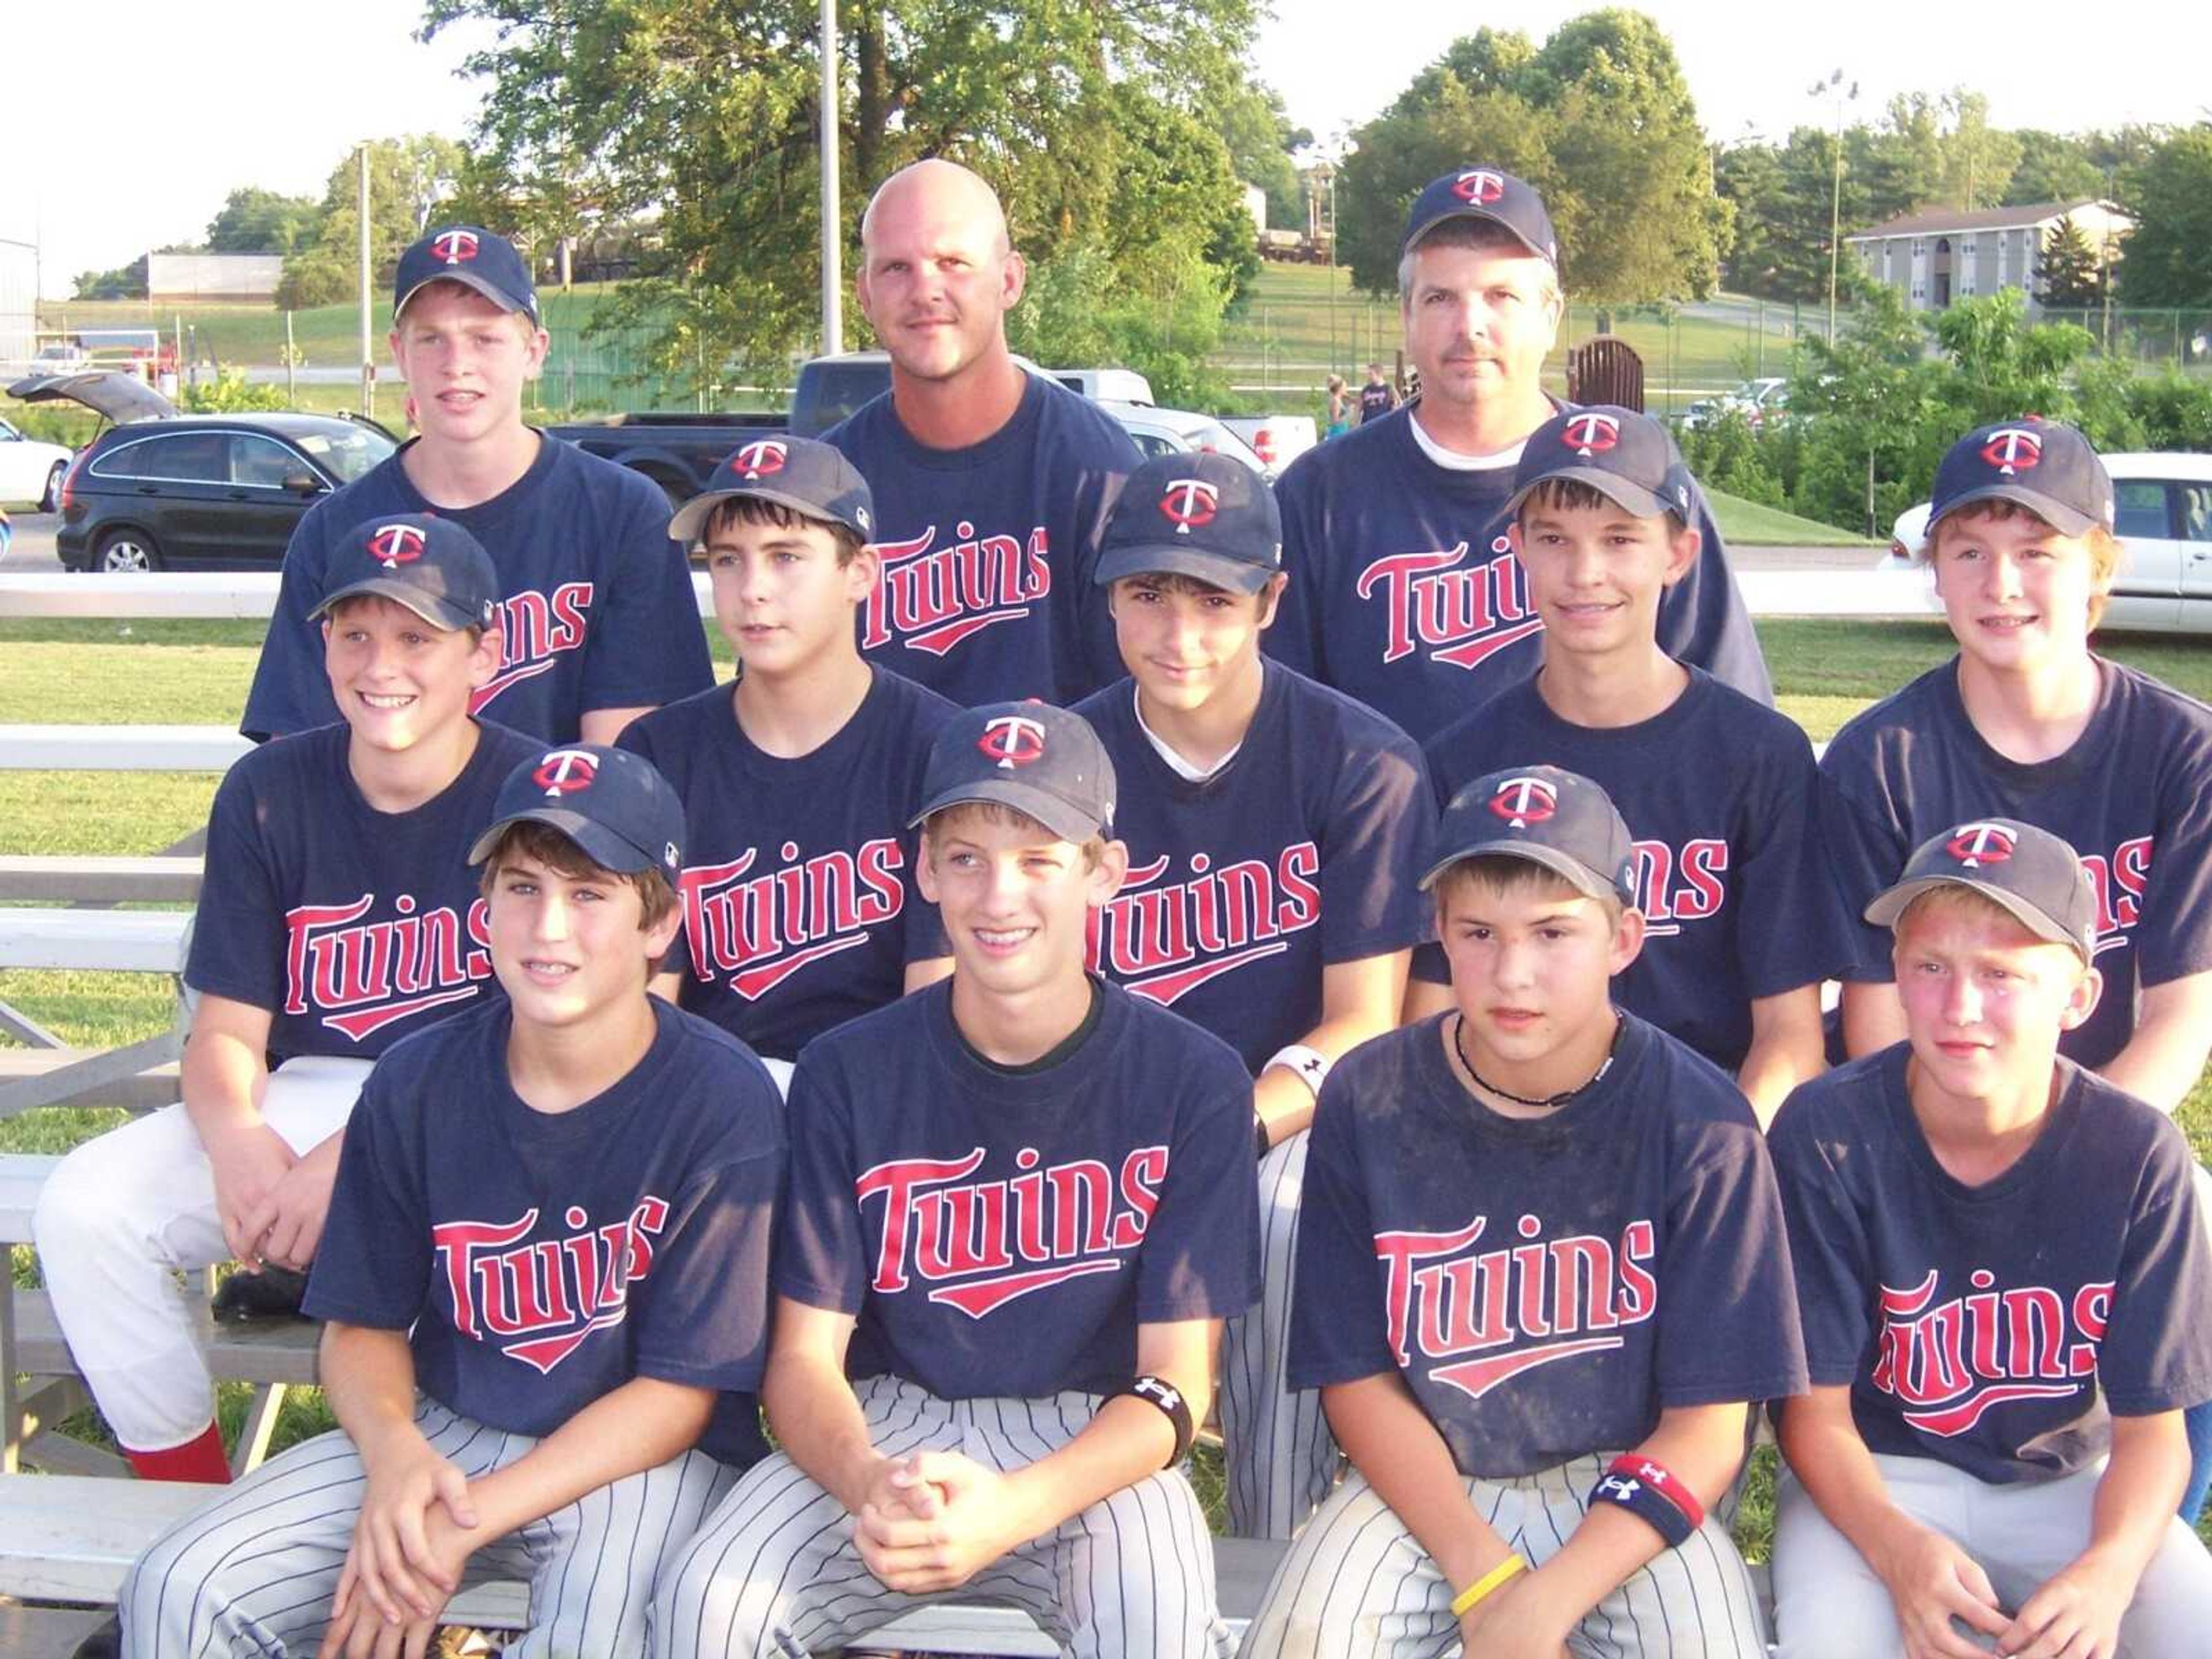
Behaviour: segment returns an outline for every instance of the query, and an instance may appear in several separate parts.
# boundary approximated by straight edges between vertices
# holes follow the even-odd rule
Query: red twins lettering
[[[592,582],[562,583],[549,594],[532,590],[521,591],[496,603],[496,623],[501,633],[501,663],[493,679],[471,695],[471,713],[477,713],[515,683],[545,673],[556,666],[560,655],[580,648],[585,644],[595,587]]]
[[[935,549],[935,526],[908,540],[876,544],[884,574],[863,608],[860,647],[865,650],[887,646],[896,639],[908,648],[941,658],[969,635],[997,623],[1028,617],[1032,605],[1047,598],[1052,587],[1048,532],[1042,525],[1029,532],[1026,548],[1018,537],[1001,534],[976,538],[975,526],[964,520],[955,526],[955,542]]]
[[[1315,927],[1321,915],[1317,846],[1310,840],[1285,847],[1271,860],[1249,859],[1213,867],[1203,853],[1190,858],[1191,878],[1181,883],[1162,883],[1172,860],[1166,856],[1130,872],[1116,895],[1092,915],[1088,966],[1110,975],[1133,993],[1168,1006],[1203,983],[1291,948],[1289,936]]]
[[[2120,842],[2108,856],[2083,852],[2080,859],[2091,881],[2098,916],[2094,953],[2124,945],[2127,935],[2140,920],[2152,861],[2154,837],[2145,836]]]
[[[448,907],[416,913],[416,900],[404,894],[392,902],[398,915],[390,920],[362,922],[377,901],[372,893],[341,904],[296,907],[286,912],[286,1015],[319,1015],[320,1023],[359,1042],[386,1025],[428,1010],[471,1000],[490,973],[486,906],[480,898],[471,904],[465,921]]]
[[[897,918],[904,905],[903,851],[896,837],[866,841],[855,853],[837,849],[800,860],[795,844],[784,843],[781,866],[751,875],[758,849],[748,848],[733,860],[684,869],[679,884],[693,974],[703,983],[726,979],[733,993],[748,1001],[757,1000],[813,961],[869,943],[871,928]]]
[[[1917,1430],[1947,1438],[1967,1432],[1994,1407],[2013,1401],[2067,1398],[2092,1385],[2116,1287],[2112,1280],[2083,1285],[2069,1298],[2046,1286],[1996,1289],[1993,1273],[1980,1268],[1969,1274],[1970,1293],[1937,1303],[1938,1272],[1932,1268],[1919,1284],[1909,1288],[1880,1287],[1881,1324],[1871,1384],[1907,1407],[1903,1419]]]
[[[1684,843],[1679,851],[1664,842],[1639,840],[1633,842],[1636,866],[1637,907],[1647,918],[1647,934],[1665,936],[1679,933],[1681,923],[1715,916],[1725,902],[1729,852],[1727,842],[1716,838],[1696,838]]]
[[[1156,1146],[1134,1149],[1123,1157],[1118,1175],[1098,1160],[1081,1159],[1041,1168],[1036,1151],[1024,1147],[1013,1159],[1018,1173],[1004,1181],[968,1182],[988,1156],[981,1146],[956,1160],[906,1159],[877,1164],[857,1177],[854,1193],[862,1209],[881,1199],[880,1231],[870,1286],[880,1295],[904,1293],[916,1279],[930,1285],[927,1297],[981,1319],[1012,1300],[1080,1277],[1119,1271],[1143,1241],[1168,1172],[1169,1148]]]
[[[1417,1353],[1429,1376],[1477,1399],[1517,1375],[1557,1361],[1623,1346],[1622,1336],[1604,1334],[1648,1322],[1656,1311],[1659,1288],[1648,1267],[1656,1258],[1656,1227],[1649,1219],[1630,1222],[1616,1243],[1585,1234],[1544,1241],[1540,1218],[1523,1214],[1516,1225],[1522,1243],[1476,1252],[1491,1218],[1478,1215],[1460,1229],[1431,1232],[1400,1231],[1375,1235],[1375,1251],[1383,1268],[1390,1344],[1400,1367],[1413,1369]]]
[[[540,1212],[534,1206],[512,1223],[454,1221],[433,1226],[434,1255],[449,1293],[456,1332],[473,1340],[493,1340],[502,1352],[546,1375],[596,1330],[620,1323],[626,1316],[629,1286],[647,1277],[654,1259],[652,1241],[664,1231],[671,1211],[666,1200],[647,1194],[623,1218],[592,1230],[586,1212],[572,1205],[562,1218],[570,1231],[560,1237],[532,1241]]]
[[[1354,591],[1363,601],[1380,596],[1386,611],[1387,636],[1382,661],[1395,662],[1425,647],[1431,659],[1470,670],[1501,649],[1537,632],[1543,626],[1528,603],[1523,573],[1502,540],[1489,560],[1462,569],[1469,545],[1462,541],[1451,549],[1387,556],[1369,564],[1358,576]]]

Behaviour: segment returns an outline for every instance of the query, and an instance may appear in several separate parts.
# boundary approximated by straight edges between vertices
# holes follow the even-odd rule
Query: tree
[[[1314,143],[1310,131],[1293,125],[1285,112],[1279,93],[1253,82],[1239,87],[1215,112],[1215,123],[1238,179],[1261,188],[1267,197],[1267,224],[1275,228],[1302,230],[1307,226],[1305,194],[1292,159],[1292,152]]]
[[[322,210],[313,198],[287,196],[251,185],[233,190],[206,229],[206,243],[210,252],[222,253],[291,253],[302,244],[313,241]]]
[[[74,297],[80,300],[145,299],[149,291],[149,257],[143,256],[127,264],[107,271],[85,271],[74,277]]]
[[[1563,283],[1577,296],[1605,304],[1698,296],[1711,291],[1733,211],[1715,191],[1712,162],[1671,42],[1647,16],[1613,9],[1571,19],[1537,49],[1518,33],[1479,29],[1422,70],[1382,115],[1360,130],[1339,187],[1345,256],[1359,285],[1376,293],[1395,290],[1398,238],[1410,199],[1430,179],[1455,167],[1476,162],[1504,167],[1543,192],[1560,242]]]
[[[2097,250],[2092,247],[2085,234],[2070,216],[2062,218],[2043,248],[2041,258],[2042,281],[2036,297],[2045,307],[2061,309],[2085,309],[2102,305],[2106,275]]]
[[[2021,159],[2003,196],[2003,205],[2023,205],[2074,202],[2090,198],[2101,198],[2109,193],[2105,167],[2091,155],[2092,139],[2022,128],[2013,134],[2021,145]]]
[[[437,135],[416,135],[372,142],[369,146],[369,218],[372,281],[388,284],[402,252],[428,228],[431,219],[453,191],[465,159],[459,143]],[[281,309],[299,309],[336,302],[354,296],[359,283],[360,191],[358,153],[351,151],[332,168],[321,204],[315,236],[288,256],[274,300]]]
[[[472,137],[482,164],[469,188],[498,195],[519,226],[544,238],[625,219],[652,218],[658,235],[639,252],[643,272],[601,307],[598,320],[651,331],[653,368],[717,383],[726,368],[772,386],[788,376],[792,352],[816,335],[818,235],[817,6],[805,0],[705,7],[686,0],[574,0],[554,8],[514,0],[428,0],[425,34],[468,18],[495,23],[497,35],[465,62],[488,85]],[[855,255],[860,198],[900,165],[928,155],[971,164],[1000,191],[1018,245],[1040,276],[1062,254],[1119,258],[1148,237],[1211,250],[1240,201],[1220,131],[1202,121],[1173,130],[1130,107],[1133,94],[1185,118],[1218,110],[1245,84],[1240,56],[1255,20],[1253,0],[1152,0],[1127,6],[1066,6],[1059,0],[852,0],[840,8],[840,173],[850,193],[843,234]],[[1206,177],[1226,182],[1222,202],[1208,190],[1164,193],[1159,206],[1182,217],[1140,228],[1112,220],[1127,173],[1152,175],[1153,143],[1210,149]]]
[[[1945,95],[1942,103],[1950,119],[1942,142],[1942,185],[1940,199],[1948,204],[1966,210],[2002,201],[2013,173],[2019,164],[2022,145],[2014,134],[1990,128],[1987,118],[1987,97],[1959,87]]]
[[[2129,307],[2212,307],[2212,262],[2205,253],[2212,245],[2212,123],[2201,123],[2172,133],[2122,174],[2121,198],[2138,222],[2114,270],[2118,295]]]

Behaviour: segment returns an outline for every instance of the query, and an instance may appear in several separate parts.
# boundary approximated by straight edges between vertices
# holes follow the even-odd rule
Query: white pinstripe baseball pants
[[[647,1650],[658,1659],[790,1659],[845,1645],[907,1610],[936,1599],[1002,1603],[1025,1610],[1066,1653],[1084,1659],[1228,1659],[1231,1644],[1217,1613],[1210,1540],[1201,1508],[1181,1471],[1163,1471],[1121,1490],[1004,1557],[947,1596],[912,1596],[884,1588],[861,1564],[844,1506],[780,1453],[750,1469],[685,1549],[669,1559],[653,1590]],[[908,1381],[877,1376],[856,1385],[873,1445],[888,1456],[927,1449],[956,1450],[994,1470],[1020,1468],[1067,1443],[1091,1422],[1098,1397],[1074,1392],[1039,1399],[941,1400]]]
[[[1288,1540],[1328,1494],[1342,1458],[1329,1430],[1318,1390],[1291,1390],[1286,1382],[1290,1321],[1299,1209],[1310,1134],[1303,1130],[1273,1148],[1258,1166],[1263,1287],[1259,1305],[1225,1323],[1218,1411],[1225,1454],[1229,1531],[1235,1536]]]
[[[1455,1589],[1354,1468],[1292,1546],[1271,1582],[1240,1651],[1244,1659],[1427,1659],[1462,1651],[1458,1622],[1449,1610]],[[1678,1549],[1664,1550],[1596,1606],[1567,1640],[1574,1659],[1765,1659],[1766,1650],[1753,1584],[1723,1519],[1710,1511],[1698,1532]],[[1585,1512],[1587,1496],[1615,1454],[1606,1451],[1510,1480],[1468,1478],[1468,1499],[1490,1525],[1535,1567],[1557,1553]]]
[[[119,1597],[125,1659],[198,1659],[313,1654],[325,1631],[366,1486],[365,1468],[348,1437],[337,1431],[304,1443],[269,1462],[167,1531],[134,1565]],[[696,1449],[606,1486],[478,1550],[469,1563],[468,1582],[524,1579],[530,1583],[532,1626],[504,1651],[509,1659],[604,1659],[642,1650],[647,1591],[659,1559],[691,1534],[734,1481],[736,1471]],[[486,1427],[424,1399],[415,1419],[434,1449],[472,1480],[520,1460],[538,1441]]]

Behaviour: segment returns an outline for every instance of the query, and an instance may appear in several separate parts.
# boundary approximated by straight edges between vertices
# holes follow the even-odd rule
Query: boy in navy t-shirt
[[[1299,1239],[1290,1367],[1293,1383],[1320,1388],[1352,1469],[1291,1547],[1247,1636],[1246,1656],[1513,1654],[1763,1655],[1758,1601],[1717,1506],[1743,1461],[1750,1404],[1799,1390],[1804,1379],[1780,1205],[1758,1125],[1730,1081],[1683,1045],[1609,1003],[1608,983],[1641,943],[1631,836],[1601,787],[1577,775],[1540,765],[1496,773],[1471,783],[1447,808],[1427,885],[1452,971],[1454,1010],[1363,1045],[1334,1070],[1318,1107]]]
[[[1077,708],[1100,735],[1121,784],[1115,830],[1129,848],[1131,874],[1102,910],[1092,966],[1134,994],[1171,1008],[1236,1047],[1253,1077],[1266,1288],[1261,1309],[1229,1322],[1220,1403],[1231,1528],[1242,1535],[1287,1539],[1328,1490],[1338,1461],[1316,1395],[1288,1393],[1284,1376],[1297,1208],[1313,1103],[1330,1066],[1350,1048],[1396,1024],[1410,948],[1427,930],[1427,908],[1415,884],[1430,813],[1419,757],[1410,740],[1373,712],[1261,656],[1260,643],[1284,588],[1279,518],[1266,484],[1227,457],[1179,454],[1147,461],[1132,475],[1109,520],[1094,580],[1106,589],[1127,678]]]
[[[301,732],[337,718],[319,672],[312,613],[340,539],[363,519],[433,514],[464,526],[489,550],[495,568],[501,654],[495,672],[474,693],[474,708],[543,741],[611,741],[635,714],[710,685],[713,676],[684,550],[668,539],[666,501],[644,476],[535,431],[523,422],[523,390],[540,373],[548,345],[527,264],[507,240],[479,227],[452,225],[432,230],[403,252],[397,270],[390,349],[407,386],[422,434],[380,465],[317,504],[301,520],[285,554],[280,592],[240,729],[257,739]]]
[[[932,738],[952,705],[858,653],[854,613],[877,589],[880,574],[870,487],[835,448],[800,437],[774,437],[744,444],[672,520],[672,536],[704,545],[718,624],[741,663],[737,680],[644,715],[625,730],[620,744],[653,761],[685,802],[689,865],[680,883],[684,927],[654,988],[747,1042],[785,1085],[800,1048],[816,1035],[950,971],[933,908],[914,890],[915,834],[906,827]]]
[[[1789,1466],[1778,1501],[1773,1580],[1785,1659],[1896,1651],[2019,1653],[2163,1656],[2201,1651],[2212,1621],[2212,1559],[2173,1511],[2190,1465],[2181,1409],[2212,1397],[2212,1332],[2201,1317],[2212,1276],[2185,1140],[2160,1113],[2059,1056],[2062,1035],[2089,1021],[2102,987],[2093,961],[2101,901],[2072,848],[2024,822],[1992,816],[1952,824],[1925,842],[1865,913],[1869,924],[1894,927],[1893,964],[1907,1040],[1811,1082],[1790,1097],[1771,1133],[1789,1224],[1813,1390],[1783,1408],[1779,1437]]]
[[[521,1649],[551,1654],[633,1654],[642,1650],[646,1590],[659,1554],[689,1535],[738,1471],[764,1451],[755,1399],[767,1348],[767,1257],[784,1162],[780,1103],[763,1069],[728,1036],[646,994],[649,967],[675,935],[683,808],[648,763],[622,750],[579,744],[538,753],[514,770],[468,857],[483,866],[488,950],[506,996],[396,1047],[378,1064],[352,1121],[306,1308],[325,1321],[319,1376],[341,1429],[283,1454],[162,1535],[134,1567],[119,1598],[129,1656],[364,1651],[422,1653],[447,1597],[487,1577],[528,1580],[531,1622]]]
[[[534,745],[518,734],[470,717],[470,696],[497,671],[496,573],[467,531],[443,519],[404,516],[361,524],[335,546],[313,611],[323,633],[323,669],[341,720],[244,757],[222,781],[210,817],[204,874],[185,978],[196,1000],[181,1067],[181,1102],[77,1147],[42,1188],[33,1229],[56,1316],[100,1407],[139,1478],[219,1481],[228,1478],[206,1362],[172,1274],[227,1260],[296,1273],[315,1255],[348,1115],[372,1060],[400,1038],[476,1005],[489,983],[482,904],[461,853],[487,818],[502,779]]]
[[[1222,1321],[1255,1299],[1257,1268],[1249,1074],[1218,1038],[1084,971],[1086,926],[1123,877],[1127,849],[1108,839],[1115,774],[1092,731],[1077,715],[1036,703],[1005,703],[962,713],[939,732],[915,820],[924,825],[922,886],[939,906],[956,962],[951,977],[817,1038],[803,1054],[791,1091],[792,1179],[777,1243],[775,1336],[764,1397],[781,1450],[744,1479],[686,1550],[667,1561],[654,1592],[650,1651],[658,1656],[777,1656],[842,1647],[921,1601],[956,1592],[1022,1607],[1073,1655],[1225,1657],[1203,1513],[1179,1466],[1206,1409]]]
[[[1541,668],[1429,741],[1425,755],[1440,804],[1475,775],[1540,762],[1589,776],[1607,790],[1637,837],[1637,908],[1645,917],[1645,945],[1614,988],[1619,1003],[1694,1048],[1736,1079],[1763,1123],[1824,1061],[1819,987],[1850,959],[1845,923],[1820,848],[1814,755],[1802,729],[1771,708],[1664,653],[1655,633],[1663,597],[1696,562],[1702,539],[1689,520],[1696,487],[1663,426],[1627,409],[1594,407],[1553,417],[1528,438],[1516,471],[1510,533],[1534,612],[1544,620]],[[1425,1016],[1450,1003],[1443,953],[1430,945],[1418,954],[1409,1013]]]

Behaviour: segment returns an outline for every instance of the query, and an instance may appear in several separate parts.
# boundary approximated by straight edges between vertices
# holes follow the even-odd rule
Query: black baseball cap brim
[[[439,283],[456,283],[472,289],[507,312],[526,315],[536,324],[539,317],[534,302],[523,301],[475,271],[457,265],[441,269],[436,274],[412,285],[399,300],[394,310],[395,321],[414,298],[424,289]]]
[[[494,822],[478,836],[469,849],[467,863],[472,866],[484,862],[504,830],[524,821],[540,823],[563,833],[598,866],[619,874],[635,873],[647,869],[665,870],[659,854],[642,848],[598,820],[558,806],[544,806],[510,814]]]
[[[708,491],[688,500],[671,518],[668,532],[671,538],[686,544],[698,540],[715,508],[723,501],[739,499],[756,500],[780,506],[824,526],[842,526],[866,539],[866,530],[841,518],[825,513],[821,504],[773,488],[746,488]]]
[[[1550,254],[1529,240],[1522,231],[1508,219],[1495,213],[1468,205],[1437,213],[1419,222],[1406,234],[1401,246],[1403,252],[1411,252],[1418,248],[1423,239],[1442,224],[1455,219],[1474,219],[1495,224],[1508,231],[1520,242],[1528,255],[1549,264],[1553,263]]]
[[[1979,502],[2002,500],[2029,508],[2063,535],[2077,538],[2085,535],[2101,520],[2018,482],[2001,482],[1974,489],[1945,502],[1930,518],[1926,532],[1931,538],[1936,525],[1953,514]]]
[[[1062,840],[1079,844],[1103,832],[1103,825],[1096,818],[1055,793],[1010,778],[967,781],[933,796],[908,821],[908,828],[919,827],[936,813],[959,805],[994,803],[1015,809],[1038,821]]]
[[[1862,913],[1869,924],[1893,928],[1908,908],[1923,895],[1942,887],[1962,887],[1980,895],[1999,905],[2031,932],[2048,942],[2069,947],[2087,963],[2093,955],[2088,943],[2068,929],[2063,923],[2015,892],[1995,884],[1954,875],[1918,877],[1899,882],[1875,896]]]
[[[310,614],[311,619],[323,617],[344,600],[362,595],[377,595],[398,603],[434,626],[448,632],[485,624],[485,617],[402,578],[380,575],[355,581],[325,597]]]
[[[1504,855],[1533,862],[1558,875],[1587,896],[1601,900],[1610,897],[1628,902],[1610,879],[1571,854],[1560,849],[1515,838],[1479,841],[1454,850],[1437,861],[1421,878],[1417,885],[1423,890],[1430,890],[1449,868],[1462,861],[1481,856]]]
[[[1194,547],[1163,543],[1120,545],[1101,555],[1094,573],[1094,585],[1103,586],[1130,577],[1156,573],[1180,574],[1232,592],[1249,595],[1259,592],[1280,571]]]
[[[1514,493],[1504,506],[1505,514],[1516,516],[1527,498],[1548,484],[1562,482],[1579,483],[1598,491],[1637,518],[1651,518],[1678,510],[1674,502],[1618,474],[1595,467],[1563,467],[1543,474]]]

